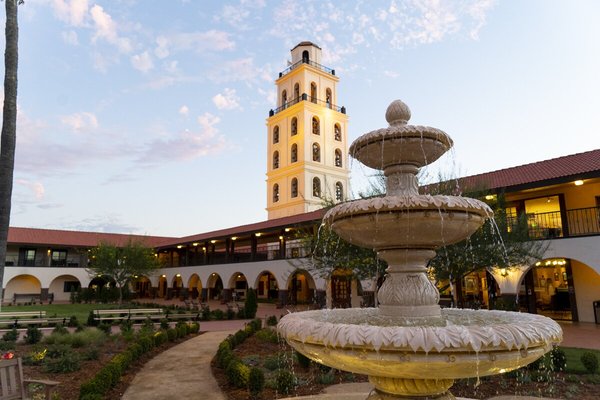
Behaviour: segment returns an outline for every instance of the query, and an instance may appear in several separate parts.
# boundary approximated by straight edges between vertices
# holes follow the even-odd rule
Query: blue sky
[[[350,140],[385,125],[384,110],[393,99],[402,99],[412,108],[412,123],[432,126],[445,130],[454,139],[455,149],[430,169],[441,169],[446,176],[469,175],[600,148],[600,1],[494,1],[490,0],[436,1],[327,1],[61,0],[29,0],[19,8],[20,38],[18,142],[11,226],[182,236],[266,220],[266,116],[275,105],[275,78],[286,66],[292,46],[307,39],[323,47],[323,64],[335,69],[340,78],[337,101],[348,109]],[[371,172],[353,162],[352,179],[354,193],[362,187]]]

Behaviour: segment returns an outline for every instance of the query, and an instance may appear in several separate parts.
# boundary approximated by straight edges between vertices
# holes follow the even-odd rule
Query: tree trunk
[[[8,234],[10,219],[16,140],[17,94],[18,41],[17,0],[4,0],[6,13],[5,40],[6,40],[3,119],[0,143],[0,308],[3,297],[3,286]]]

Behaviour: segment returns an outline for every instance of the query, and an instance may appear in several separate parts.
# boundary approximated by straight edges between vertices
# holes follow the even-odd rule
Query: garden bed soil
[[[561,399],[596,400],[600,399],[600,375],[578,375],[556,372],[533,374],[528,373],[519,379],[512,374],[506,374],[476,379],[457,380],[451,390],[453,396],[477,399],[488,399],[495,396],[506,395],[512,395],[542,397]],[[273,389],[266,387],[259,399],[266,400],[307,395],[315,395],[321,393],[328,385],[318,383],[319,376],[323,374],[323,370],[314,364],[306,369],[294,362],[291,367],[296,378],[302,383],[288,394],[278,393]],[[258,359],[263,360],[280,352],[288,355],[287,359],[291,361],[293,352],[291,348],[285,343],[273,343],[262,341],[252,336],[234,349],[234,353],[241,359]],[[229,385],[223,369],[217,367],[213,358],[212,367],[213,374],[222,390],[229,400],[245,400],[249,398],[248,390],[238,389]],[[342,371],[335,371],[332,384],[369,381],[366,376],[350,374]],[[535,382],[535,375],[539,375],[544,382]],[[266,371],[266,379],[273,374]]]

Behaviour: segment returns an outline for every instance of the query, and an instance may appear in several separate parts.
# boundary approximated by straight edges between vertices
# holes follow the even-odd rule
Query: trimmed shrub
[[[91,327],[93,326],[97,326],[99,321],[95,320],[93,310],[90,310],[88,316],[86,325]]]
[[[56,325],[52,332],[52,334],[57,334],[62,335],[69,334],[69,332],[67,328],[63,325],[61,324],[57,324],[59,325]]]
[[[86,349],[83,355],[83,360],[89,361],[92,360],[98,360],[100,355],[99,349],[97,347],[93,346]]]
[[[77,327],[79,325],[79,321],[78,321],[76,316],[71,316],[68,321],[67,324],[68,327]]]
[[[557,347],[554,347],[552,351],[550,353],[550,357],[554,371],[563,371],[566,369],[567,361],[566,355],[564,351]]]
[[[288,370],[283,369],[278,371],[275,381],[276,381],[276,387],[277,391],[284,394],[288,394],[295,386],[295,379],[293,373]]]
[[[41,331],[38,327],[34,326],[31,326],[27,328],[27,329],[25,337],[25,342],[28,344],[35,344],[39,342],[42,338],[43,335]]]
[[[17,329],[16,328],[12,328],[11,330],[6,332],[2,337],[3,342],[4,341],[11,342],[15,342],[17,341],[19,337],[19,333]]]
[[[595,353],[591,352],[584,352],[581,356],[580,358],[581,362],[586,369],[590,374],[593,374],[597,372],[599,367],[599,363],[598,358]]]
[[[250,373],[250,368],[242,363],[241,361],[234,359],[227,366],[225,370],[226,375],[228,379],[229,383],[239,388],[246,388],[248,385],[248,381]]]
[[[265,377],[263,371],[259,368],[253,366],[250,370],[248,380],[248,388],[250,396],[254,399],[259,397],[264,388],[265,384]]]
[[[160,329],[165,330],[166,330],[170,328],[169,320],[166,318],[164,318],[160,320]]]
[[[80,397],[80,400],[104,400],[104,396],[103,396],[100,394],[87,394],[82,397]]]
[[[45,372],[56,373],[67,373],[77,371],[80,369],[80,357],[75,351],[69,351],[56,358],[45,357],[43,364]]]
[[[219,309],[216,309],[211,312],[212,319],[219,320],[223,320],[225,316],[223,311]]]
[[[70,352],[73,352],[72,348],[68,345],[64,344],[53,344],[48,346],[46,354],[47,357],[54,358],[62,357],[64,355]]]
[[[131,354],[133,359],[136,360],[144,353],[144,350],[141,344],[137,343],[132,343],[134,344],[129,345],[127,349]]]
[[[196,322],[195,322],[190,325],[190,332],[191,334],[195,334],[199,333],[200,328],[200,324]]]
[[[271,371],[274,371],[283,367],[285,363],[283,358],[281,354],[277,354],[272,356],[264,358],[263,366],[267,369]]]
[[[153,335],[153,339],[155,347],[157,347],[167,342],[168,341],[168,337],[166,332],[161,330],[162,331],[157,332]]]
[[[334,383],[335,381],[335,375],[332,370],[326,373],[322,374],[318,376],[317,381],[319,384],[330,385]]]
[[[0,351],[4,351],[13,350],[16,348],[16,342],[12,341],[7,341],[3,340],[1,341],[0,342]]]
[[[257,339],[264,342],[277,343],[278,343],[279,339],[278,335],[276,331],[270,328],[266,328],[258,331],[257,331],[255,335]]]
[[[236,313],[233,309],[229,308],[228,308],[226,312],[226,318],[227,320],[231,320],[235,318],[236,317]]]
[[[211,314],[210,308],[207,304],[205,308],[204,306],[201,311],[201,319],[206,321],[210,320]]]
[[[99,324],[98,323],[97,328],[106,334],[109,335],[111,334],[111,328],[112,328],[111,324],[110,324],[106,322],[103,322]]]
[[[220,343],[216,355],[216,359],[217,365],[221,368],[225,368],[229,362],[233,358],[233,354],[230,342],[226,340]]]
[[[188,332],[188,324],[185,322],[181,321],[176,324],[176,328],[177,332],[179,338],[183,338],[187,336]]]
[[[256,318],[254,319],[247,324],[252,327],[253,331],[256,332],[262,329],[262,320],[258,318]]]
[[[154,346],[154,342],[152,338],[146,335],[142,335],[138,337],[137,342],[141,347],[143,353],[149,352]]]
[[[173,328],[170,328],[166,330],[167,334],[168,340],[172,342],[173,341],[177,340],[178,336],[177,330]]]
[[[254,289],[248,288],[246,292],[246,296],[244,305],[244,309],[246,317],[251,319],[255,318],[258,306],[256,293]]]
[[[99,397],[103,399],[103,395],[109,388],[105,386],[104,382],[100,382],[100,378],[97,378],[99,374],[95,375],[97,376],[84,383],[80,386],[79,400],[88,399],[94,399]]]
[[[266,325],[269,326],[276,326],[278,322],[277,319],[278,318],[274,315],[267,317],[266,321]]]

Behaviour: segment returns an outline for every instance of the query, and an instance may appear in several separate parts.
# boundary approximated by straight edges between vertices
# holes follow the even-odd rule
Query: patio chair
[[[14,358],[0,360],[0,400],[11,399],[18,399],[23,400],[30,399],[29,394],[29,386],[34,384],[44,386],[44,399],[50,400],[53,391],[58,382],[46,380],[40,380],[24,379],[22,369],[22,358]]]

